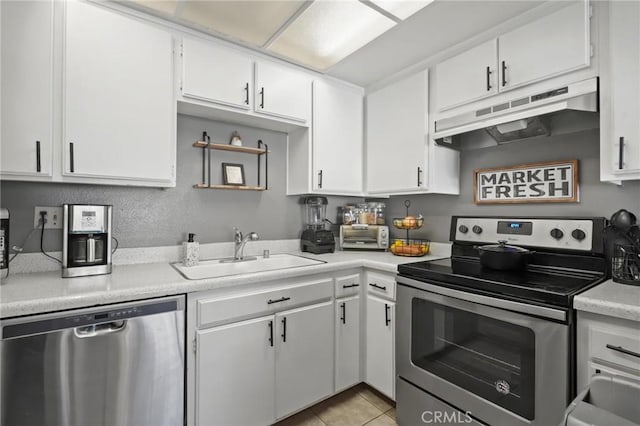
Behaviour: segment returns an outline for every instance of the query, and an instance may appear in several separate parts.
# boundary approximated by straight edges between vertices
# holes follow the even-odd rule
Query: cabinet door
[[[201,426],[216,425],[268,425],[274,422],[274,386],[275,340],[273,335],[274,317],[269,316],[197,332],[196,379],[196,424]]]
[[[249,110],[251,104],[252,84],[252,59],[247,56],[226,48],[216,46],[208,42],[185,38],[182,43],[182,96],[221,104]]]
[[[47,1],[28,2],[8,1],[0,2],[1,14],[1,113],[0,148],[2,152],[0,159],[0,172],[5,175],[51,176],[52,156],[52,90],[53,2]]]
[[[335,391],[337,392],[350,387],[360,382],[360,296],[354,296],[352,297],[336,300],[335,327],[335,342],[336,347],[335,368]]]
[[[490,95],[496,94],[498,90],[497,55],[497,40],[493,39],[478,46],[462,53],[439,64],[435,67],[435,84],[437,107],[440,111],[474,101]]]
[[[428,78],[427,69],[367,96],[367,139],[366,143],[367,159],[367,192],[373,194],[389,194],[421,191],[427,187],[426,158],[427,153],[426,144],[428,128],[427,106],[428,99],[427,86]]]
[[[64,175],[157,182],[160,186],[175,183],[175,103],[172,91],[172,41],[169,33],[141,22],[87,3],[67,2],[66,7],[66,22],[64,72]]]
[[[589,66],[590,62],[589,15],[589,8],[587,0],[582,0],[506,34],[499,37],[498,43],[500,76],[499,90],[507,90]]]
[[[280,418],[294,411],[330,395],[333,391],[333,359],[334,355],[333,340],[333,302],[323,303],[283,312],[276,315],[276,391],[276,417]]]
[[[318,80],[313,82],[313,190],[320,192],[325,192],[333,194],[362,194],[362,142],[363,100],[362,93],[352,88]]]
[[[395,341],[394,337],[395,311],[395,303],[370,296],[367,296],[366,319],[366,366],[365,381],[377,390],[395,400],[395,364],[394,351]]]
[[[640,180],[640,49],[640,3],[635,1],[629,2],[609,2],[610,14],[609,34],[610,76],[608,83],[611,88],[611,109],[609,117],[612,121],[612,127],[611,142],[613,146],[614,172],[622,172],[637,171],[635,178]],[[625,179],[625,175],[621,174],[615,178]]]
[[[297,70],[270,62],[258,61],[255,65],[255,98],[254,107],[256,112],[284,118],[305,123],[310,120],[311,112],[311,80],[308,75]]]

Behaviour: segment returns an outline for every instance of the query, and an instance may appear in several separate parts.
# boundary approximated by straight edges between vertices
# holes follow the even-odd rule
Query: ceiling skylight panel
[[[434,1],[432,0],[367,0],[402,20],[406,19]]]
[[[316,0],[267,47],[269,51],[321,70],[325,70],[394,26],[395,22],[356,0]]]
[[[186,22],[191,23],[244,42],[258,46],[262,46],[273,34],[293,16],[304,3],[304,0],[242,0],[228,1],[214,0],[212,1],[185,1],[181,12],[177,17]]]

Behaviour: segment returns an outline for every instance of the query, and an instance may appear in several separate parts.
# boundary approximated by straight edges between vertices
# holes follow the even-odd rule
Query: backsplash
[[[599,178],[600,169],[599,160],[599,128],[575,133],[528,140],[480,149],[461,152],[460,169],[460,196],[436,195],[393,196],[388,203],[387,217],[405,216],[404,200],[411,200],[411,213],[415,215],[421,212],[425,217],[425,223],[422,229],[411,234],[416,238],[428,238],[435,241],[445,242],[449,240],[450,219],[451,215],[503,215],[526,216],[603,216],[608,218],[621,207],[640,215],[640,181],[628,181],[622,186],[601,182]],[[579,203],[516,204],[508,205],[482,205],[478,206],[473,203],[473,169],[496,167],[538,162],[579,159]],[[395,230],[394,236],[400,236]]]
[[[233,241],[233,225],[245,232],[254,231],[264,240],[297,239],[302,228],[302,212],[298,197],[285,195],[286,185],[286,134],[278,132],[242,126],[179,115],[177,131],[177,184],[175,188],[162,189],[134,187],[2,181],[0,185],[1,205],[9,209],[11,214],[11,245],[19,245],[32,229],[35,206],[55,206],[68,203],[112,204],[114,236],[118,239],[120,247],[148,247],[177,245],[185,240],[187,231],[195,233],[198,241],[205,243]],[[269,189],[265,191],[203,190],[191,187],[202,180],[202,151],[192,147],[192,143],[202,138],[202,132],[207,131],[213,141],[228,142],[234,129],[240,133],[244,146],[255,146],[259,138],[269,146]],[[220,161],[244,164],[247,184],[255,184],[257,168],[256,157],[229,152],[213,151],[212,180],[221,178]],[[46,230],[44,249],[58,252],[62,246],[62,233],[58,230]],[[329,197],[329,219],[333,221],[337,206],[345,204],[354,198]],[[25,245],[25,252],[39,251],[39,232],[35,231]]]

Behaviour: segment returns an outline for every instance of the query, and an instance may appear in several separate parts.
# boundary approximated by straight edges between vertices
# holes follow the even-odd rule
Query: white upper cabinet
[[[182,70],[181,93],[184,97],[213,102],[228,106],[249,110],[252,104],[253,83],[252,68],[253,62],[251,58],[239,52],[199,40],[185,38],[182,42]]]
[[[640,3],[635,1],[627,2],[607,2],[609,8],[608,35],[608,43],[606,47],[608,62],[604,68],[601,83],[601,157],[602,177],[606,180],[621,180],[640,179]]]
[[[305,123],[309,122],[311,115],[311,79],[309,75],[295,69],[267,61],[256,61],[255,68],[254,108],[256,112]]]
[[[589,67],[591,63],[590,22],[590,8],[587,0],[568,2],[559,9],[518,28],[492,39],[440,63],[435,68],[435,108],[439,111],[443,111],[470,103],[492,95]]]
[[[367,192],[371,194],[388,194],[420,191],[427,187],[427,151],[426,142],[427,138],[428,74],[425,70],[390,85],[380,90],[367,95],[367,119],[366,172]]]
[[[64,121],[63,139],[64,175],[70,177],[78,176],[159,186],[175,186],[176,115],[173,93],[173,52],[172,39],[169,33],[142,22],[88,3],[71,1],[66,4],[66,24],[63,71]]]
[[[363,192],[362,184],[363,130],[363,92],[348,86],[321,80],[316,80],[313,84],[313,134],[312,138],[313,152],[313,188],[314,192],[334,194],[359,195]]]
[[[435,67],[436,77],[436,86],[437,106],[438,110],[442,110],[460,105],[498,93],[497,50],[497,40],[493,39],[440,63]]]
[[[1,18],[1,101],[0,172],[3,178],[9,178],[29,176],[33,180],[43,179],[48,181],[52,173],[52,134],[53,18],[53,2],[45,1],[6,2],[0,2]]]
[[[589,9],[587,0],[572,4],[510,32],[500,36],[498,40],[500,79],[500,90],[511,89],[586,67],[590,66]]]

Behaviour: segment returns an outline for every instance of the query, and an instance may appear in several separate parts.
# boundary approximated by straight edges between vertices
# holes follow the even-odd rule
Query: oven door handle
[[[557,309],[531,304],[477,294],[469,292],[457,290],[431,283],[408,278],[398,275],[396,279],[398,284],[405,285],[421,290],[470,302],[530,315],[534,315],[565,322],[567,321],[567,312],[561,309]]]

